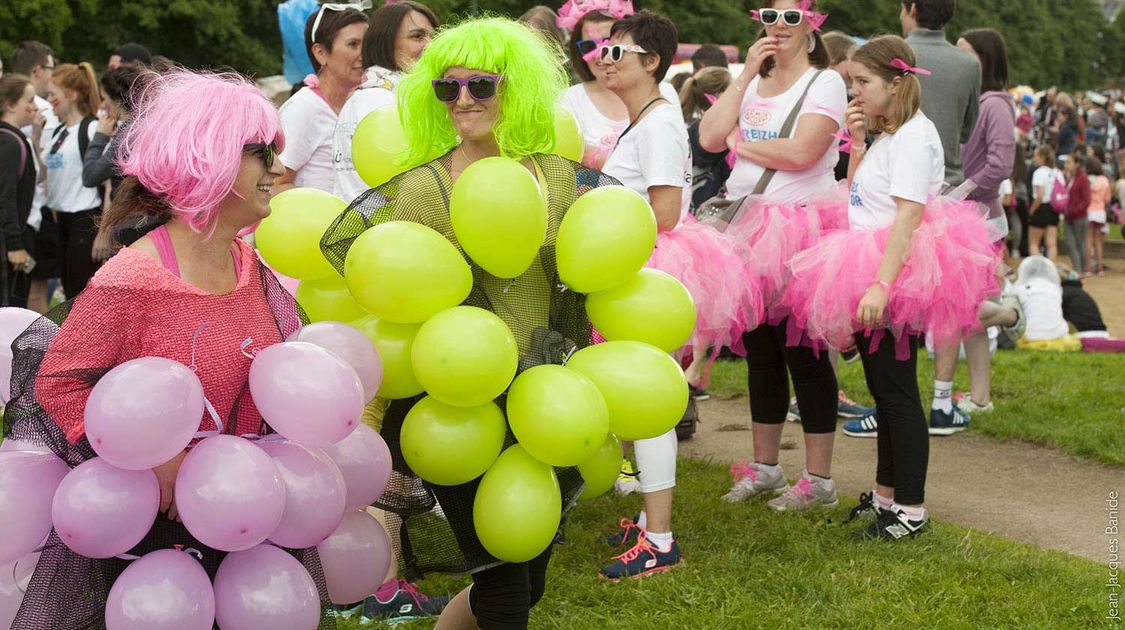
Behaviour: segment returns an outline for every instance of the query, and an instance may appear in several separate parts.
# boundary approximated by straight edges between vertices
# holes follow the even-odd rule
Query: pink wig
[[[280,152],[283,142],[277,109],[252,83],[235,74],[215,74],[176,70],[154,79],[144,90],[134,119],[128,126],[118,154],[119,167],[124,176],[135,176],[143,187],[165,203],[174,215],[186,220],[195,231],[203,231],[212,225],[220,204],[232,190],[240,170],[244,144],[275,142]]]

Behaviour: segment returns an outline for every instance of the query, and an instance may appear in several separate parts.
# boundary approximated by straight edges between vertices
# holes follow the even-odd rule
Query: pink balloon
[[[314,546],[332,533],[342,520],[344,513],[346,489],[343,477],[335,463],[322,450],[287,441],[258,444],[273,459],[286,489],[286,502],[281,521],[269,537],[270,541],[283,547],[301,549]]]
[[[375,398],[382,381],[382,361],[378,350],[367,336],[352,326],[338,322],[324,321],[304,326],[292,334],[286,341],[301,341],[314,344],[332,352],[342,359],[355,370],[360,379],[364,393],[364,401],[369,402]]]
[[[11,347],[15,339],[35,321],[40,318],[39,314],[26,309],[15,307],[0,308],[0,404],[7,404],[11,398],[10,387],[13,354]]]
[[[18,451],[0,453],[0,514],[2,518],[3,535],[0,535],[0,565],[12,562],[30,553],[40,546],[51,530],[51,503],[55,491],[70,469],[64,462],[53,454]]]
[[[317,546],[326,580],[330,599],[334,604],[346,604],[360,601],[377,590],[384,580],[390,567],[391,555],[390,541],[382,525],[371,515],[364,511],[354,511],[346,514],[341,524],[333,534]]]
[[[54,496],[52,507],[52,519],[57,534],[66,545],[80,555],[91,558],[109,558],[126,552],[138,544],[150,530],[159,509],[159,484],[153,470],[129,471],[115,468],[99,457],[83,463],[71,471],[61,482]]]
[[[102,377],[94,387],[86,404],[84,418],[86,435],[95,452],[113,466],[128,470],[152,469],[166,462],[183,451],[199,428],[204,406],[202,385],[194,372],[178,362],[158,357],[145,357],[120,364]]]
[[[21,451],[25,451],[43,453],[52,453],[49,447],[41,443],[34,441],[15,438],[8,438],[0,442],[0,452]]]
[[[286,503],[285,487],[271,458],[261,448],[242,438],[228,435],[218,435],[204,440],[192,449],[183,461],[176,480],[174,494],[177,509],[184,524],[191,534],[210,547],[226,551],[239,551],[251,548],[265,540],[280,522]]]
[[[253,400],[265,420],[283,437],[312,446],[326,446],[343,439],[359,425],[364,405],[363,386],[355,372],[345,361],[321,347],[307,342],[285,342],[268,347],[258,354],[251,365],[249,383]]]
[[[106,602],[105,615],[107,630],[210,630],[214,624],[216,603],[210,580],[199,562],[191,555],[182,551],[166,549],[152,552],[131,563],[118,578],[111,588]]]
[[[382,437],[374,429],[362,423],[352,434],[335,444],[324,448],[324,452],[336,463],[343,475],[347,489],[346,510],[350,511],[362,509],[374,503],[384,492],[389,482],[392,466],[390,451]]]
[[[18,612],[40,556],[40,552],[34,552],[12,563],[0,565],[0,628],[10,628]]]
[[[303,565],[285,550],[266,544],[243,551],[229,554],[220,564],[214,580],[217,623],[222,630],[312,630],[317,628],[320,616],[320,600],[315,583]]]

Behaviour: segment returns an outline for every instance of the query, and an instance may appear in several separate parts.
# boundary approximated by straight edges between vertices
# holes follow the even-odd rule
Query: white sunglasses
[[[346,4],[340,3],[329,3],[320,5],[310,35],[310,43],[313,44],[317,43],[316,34],[325,10],[338,11],[343,11],[349,9],[355,9],[359,11],[366,11],[372,9],[372,4],[371,0],[359,0],[359,2]]]
[[[789,26],[797,26],[803,21],[804,15],[804,11],[797,9],[789,9],[785,10],[771,9],[758,9],[759,21],[764,25],[771,26],[777,24],[780,20],[784,20],[785,24]]]

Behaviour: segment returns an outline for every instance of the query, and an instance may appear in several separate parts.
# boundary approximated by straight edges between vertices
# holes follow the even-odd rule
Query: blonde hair
[[[873,121],[874,129],[890,133],[894,133],[920,110],[921,85],[914,73],[902,70],[891,65],[893,60],[900,59],[910,66],[915,66],[917,62],[913,51],[902,38],[890,34],[872,39],[858,49],[852,56],[852,61],[863,65],[889,84],[899,79],[898,89],[891,104],[889,115],[879,116]]]
[[[97,79],[91,64],[87,62],[82,62],[78,64],[61,64],[54,71],[51,81],[62,88],[75,91],[78,95],[76,103],[81,113],[87,116],[93,115],[98,111],[100,104],[100,98]]]
[[[822,39],[828,52],[829,62],[829,66],[834,66],[848,59],[849,55],[859,47],[851,37],[840,31],[830,31],[822,35]]]
[[[690,123],[695,117],[710,108],[711,104],[708,98],[709,95],[717,98],[727,89],[732,81],[731,75],[728,69],[719,67],[706,67],[687,79],[679,92],[679,98],[685,122]]]

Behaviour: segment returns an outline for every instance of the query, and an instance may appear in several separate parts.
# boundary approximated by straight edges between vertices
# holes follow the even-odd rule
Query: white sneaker
[[[957,402],[957,406],[964,412],[969,415],[972,415],[976,413],[988,413],[994,411],[994,406],[992,401],[991,401],[985,405],[980,405],[973,401],[970,396],[966,396]]]
[[[723,501],[734,503],[767,493],[779,494],[787,490],[789,486],[780,467],[776,467],[776,472],[772,474],[760,468],[758,463],[748,464],[744,461],[731,466],[731,471],[734,481],[731,490],[721,497]]]
[[[805,511],[817,507],[832,509],[837,507],[839,503],[835,487],[834,481],[812,477],[807,471],[802,471],[800,478],[795,484],[784,491],[782,495],[768,502],[770,508],[780,512],[791,511]]]

